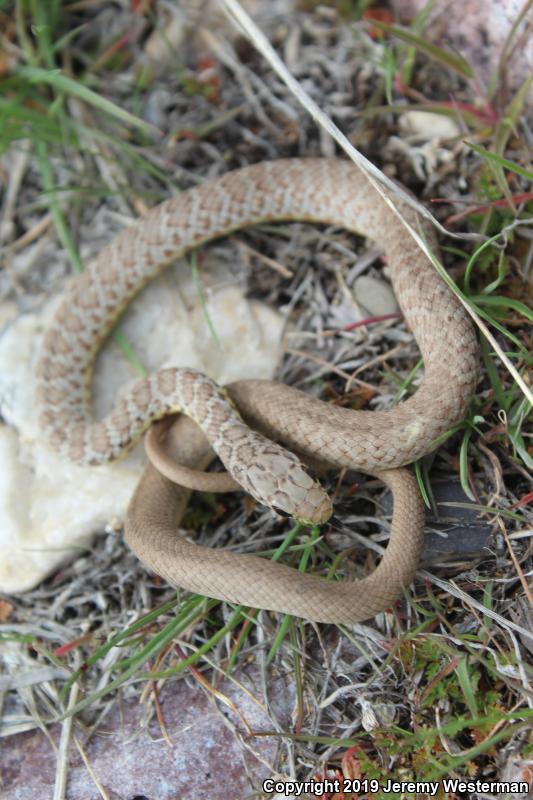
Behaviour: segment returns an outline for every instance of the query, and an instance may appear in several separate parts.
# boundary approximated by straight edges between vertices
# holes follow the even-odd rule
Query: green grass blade
[[[497,278],[482,289],[482,294],[489,295],[502,284],[506,276],[506,264],[505,253],[502,249],[499,253],[498,260],[497,270],[498,270]]]
[[[284,538],[282,542],[271,556],[271,561],[278,561],[281,557],[290,547],[292,543],[301,530],[303,526],[301,523],[296,523]],[[236,662],[237,656],[239,651],[242,647],[249,631],[249,626],[240,635],[231,655],[228,665],[227,672],[231,671]],[[308,546],[305,544],[304,548]]]
[[[456,672],[459,684],[461,687],[469,712],[474,718],[478,716],[479,712],[477,705],[474,686],[473,687],[469,669],[469,662],[467,657],[463,657],[456,668]]]
[[[502,167],[525,178],[530,181],[533,181],[533,172],[527,170],[514,162],[507,159],[478,145],[471,142],[465,141],[465,144],[475,151],[477,153],[499,167]]]
[[[178,602],[174,597],[173,599],[147,613],[126,629],[115,634],[109,638],[107,642],[102,645],[89,656],[84,663],[83,667],[72,674],[60,692],[60,697],[64,697],[74,682],[80,678],[83,673],[106,655],[113,647],[118,646],[127,638],[133,636],[134,633],[155,621],[160,616],[173,610]]]
[[[520,301],[510,297],[495,295],[477,295],[475,296],[471,296],[471,300],[478,305],[482,305],[490,307],[496,307],[509,308],[519,313],[526,319],[533,322],[533,310]]]
[[[459,55],[452,53],[437,46],[423,39],[406,29],[391,25],[372,19],[371,25],[413,46],[418,50],[425,53],[429,58],[442,64],[452,70],[458,73],[465,78],[473,78],[474,74],[471,67],[465,59]]]
[[[469,503],[457,501],[441,501],[441,505],[453,508],[462,508],[470,511],[474,510],[482,513],[494,515],[496,517],[500,516],[524,524],[524,518],[521,514],[503,509],[484,505],[476,503]]]
[[[58,236],[62,245],[67,253],[71,264],[77,272],[83,272],[83,266],[76,247],[72,239],[57,197],[55,190],[55,184],[49,159],[47,145],[41,140],[36,140],[34,144],[43,183],[43,188],[46,193],[46,197]]]
[[[424,502],[425,506],[429,509],[431,508],[431,504],[428,492],[426,486],[422,468],[422,461],[420,460],[414,463],[415,477],[417,481],[418,487]]]
[[[491,247],[491,245],[501,237],[501,232],[498,232],[497,234],[488,239],[475,249],[468,261],[466,267],[463,282],[464,290],[468,295],[470,291],[470,284],[471,274],[475,264],[478,259],[487,248]]]
[[[180,673],[189,666],[197,662],[200,658],[217,644],[225,635],[233,630],[246,616],[240,608],[236,608],[234,612],[226,624],[221,628],[206,642],[193,653],[174,667],[157,672],[145,672],[138,675],[138,679],[144,679],[157,680],[173,676]]]
[[[460,448],[459,460],[460,470],[460,480],[463,491],[469,499],[475,502],[476,499],[469,486],[468,477],[468,445],[472,432],[471,428],[467,428],[463,437]]]
[[[480,341],[481,354],[498,406],[507,411],[512,400],[512,394],[505,391],[502,384],[486,339],[481,336]]]
[[[197,295],[202,311],[205,320],[214,342],[218,349],[221,350],[222,346],[209,312],[202,284],[200,278],[198,263],[197,251],[193,250],[190,254],[191,272]]]
[[[144,121],[83,85],[65,75],[59,70],[48,70],[31,66],[23,66],[16,69],[15,74],[33,84],[40,85],[50,85],[56,92],[69,94],[91,105],[100,111],[124,123],[140,130],[144,133],[151,135],[155,134],[160,135],[160,131],[148,122]]]
[[[291,615],[285,614],[270,649],[266,659],[267,666],[271,662],[285,637],[288,629],[293,619]],[[307,568],[308,562],[313,548],[320,537],[320,533],[317,526],[313,526],[310,537],[301,556],[298,568],[299,572],[305,572]]]

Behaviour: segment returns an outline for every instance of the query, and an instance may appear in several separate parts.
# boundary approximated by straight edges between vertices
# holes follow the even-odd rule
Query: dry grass
[[[348,776],[437,778],[454,774],[495,778],[525,776],[531,753],[533,623],[531,605],[532,551],[530,501],[531,432],[525,428],[528,406],[521,391],[488,344],[483,345],[484,371],[468,422],[442,445],[429,477],[455,475],[493,529],[492,550],[458,572],[441,564],[421,572],[407,599],[366,625],[323,628],[264,612],[258,614],[183,595],[181,601],[128,552],[117,534],[101,532],[90,551],[32,592],[0,605],[5,694],[1,733],[6,739],[20,731],[42,726],[74,709],[78,739],[104,715],[120,684],[125,695],[139,695],[141,678],[174,680],[233,668],[246,659],[255,659],[267,684],[274,671],[293,675],[297,687],[294,729],[280,732],[278,774],[306,779],[333,769]],[[104,241],[107,232],[98,223],[102,206],[131,217],[176,191],[246,163],[283,156],[333,155],[334,141],[301,109],[291,92],[245,40],[214,23],[202,31],[193,18],[186,39],[172,46],[169,18],[162,3],[137,8],[86,2],[59,5],[8,3],[3,38],[2,147],[19,168],[8,173],[2,232],[7,267],[0,275],[3,297],[32,291],[34,304],[60,288],[70,265],[80,264],[73,230],[82,241]],[[489,246],[459,238],[446,252],[446,265],[513,364],[526,386],[530,335],[521,301],[532,259],[530,171],[524,154],[532,134],[518,108],[511,136],[501,135],[509,111],[476,94],[475,83],[396,38],[369,37],[366,23],[340,16],[333,5],[276,18],[265,13],[259,24],[318,105],[374,163],[425,201],[436,196],[448,201],[430,207],[454,231],[496,237]],[[294,325],[278,378],[331,401],[353,407],[383,408],[413,389],[418,352],[401,321],[389,320],[350,330],[353,313],[350,285],[362,271],[380,276],[379,259],[347,233],[292,225],[258,228],[217,246],[247,270],[251,293],[289,311]],[[323,569],[355,542],[370,568],[387,528],[379,484],[362,477],[360,502],[354,499],[349,480],[331,482],[339,522],[326,529],[319,544],[304,538],[286,548],[290,564],[308,557],[310,569]],[[201,543],[273,555],[290,529],[237,496],[223,500],[199,499],[186,521]],[[408,143],[398,131],[398,115],[384,108],[395,75],[415,58],[409,86],[395,86],[394,104],[417,105],[421,95],[444,113],[451,96],[463,136],[434,146]],[[16,254],[46,238],[54,227],[58,237],[56,266],[38,257],[18,275]],[[469,139],[524,170],[513,170],[465,145]],[[147,37],[159,31],[159,63],[147,59]],[[60,751],[58,786],[62,787],[67,748]],[[73,734],[65,721],[65,743]],[[100,90],[113,105],[101,104]]]

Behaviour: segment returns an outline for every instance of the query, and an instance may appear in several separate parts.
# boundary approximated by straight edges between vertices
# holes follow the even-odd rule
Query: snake
[[[154,423],[176,413],[181,415],[165,435],[150,433],[155,460],[166,436],[165,448],[181,465],[182,487],[148,463],[124,519],[126,542],[142,562],[177,587],[247,606],[292,614],[317,622],[350,623],[370,618],[389,607],[414,578],[423,541],[424,510],[415,478],[407,466],[435,448],[437,439],[464,419],[477,382],[479,358],[477,337],[465,308],[406,229],[405,222],[421,232],[431,253],[439,254],[433,227],[387,189],[380,195],[357,166],[342,159],[302,158],[263,162],[233,170],[165,200],[112,240],[68,287],[44,335],[36,371],[36,397],[41,435],[55,452],[80,465],[99,465],[124,456]],[[222,388],[199,371],[188,367],[164,368],[133,383],[104,418],[96,421],[91,415],[91,382],[95,357],[121,314],[146,284],[172,262],[212,240],[255,224],[296,221],[340,227],[382,245],[395,295],[423,358],[424,372],[416,391],[401,403],[385,410],[354,410],[329,404],[274,381],[241,380]],[[319,481],[312,477],[307,464],[320,462],[324,467],[362,471],[383,480],[393,492],[393,512],[389,543],[377,568],[365,577],[330,580],[254,555],[201,547],[177,531],[191,489],[208,488],[212,479],[203,471],[216,453],[229,473],[225,488],[239,487],[275,513],[309,524],[325,524],[332,512],[332,503]]]

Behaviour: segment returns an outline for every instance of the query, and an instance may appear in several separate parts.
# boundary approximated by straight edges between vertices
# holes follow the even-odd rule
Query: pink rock
[[[272,774],[267,764],[273,762],[278,745],[275,737],[260,737],[253,734],[272,730],[272,721],[264,711],[259,669],[250,668],[234,673],[235,683],[225,678],[216,687],[233,705],[219,706],[193,681],[178,680],[166,686],[160,697],[162,712],[169,738],[166,742],[155,720],[146,730],[140,731],[143,709],[135,699],[117,703],[86,743],[76,726],[75,734],[82,741],[87,759],[110,800],[223,800],[247,796]],[[48,738],[39,729],[5,738],[0,749],[1,800],[23,800],[49,798],[53,796],[56,765],[55,753]],[[68,776],[66,800],[92,800],[101,795],[72,741],[68,756]],[[294,690],[282,679],[277,679],[269,686],[269,695],[281,723],[290,727],[287,711],[294,701]],[[50,727],[50,736],[58,743],[59,725]]]
[[[425,29],[427,39],[439,45],[447,45],[458,51],[469,63],[485,88],[498,66],[507,38],[516,19],[525,5],[525,0],[436,0]],[[512,99],[513,93],[533,72],[533,9],[530,8],[515,33],[511,45],[505,73],[501,76],[499,101],[504,106]],[[392,0],[392,5],[399,22],[408,24],[427,4],[427,0]],[[528,106],[533,109],[533,87],[528,94]]]

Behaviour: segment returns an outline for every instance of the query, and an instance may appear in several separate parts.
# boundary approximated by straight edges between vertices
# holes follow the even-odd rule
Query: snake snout
[[[282,490],[276,493],[276,497],[269,504],[272,510],[279,516],[286,518],[291,518],[308,525],[320,525],[327,521],[330,517],[332,513],[332,506],[330,498],[320,485],[313,481],[314,486],[306,495],[303,500],[298,500],[291,494],[289,494]]]
[[[313,481],[314,486],[307,494],[304,500],[294,507],[293,513],[291,515],[296,519],[306,524],[313,525],[319,525],[325,523],[331,516],[333,510],[331,500],[321,485],[317,482]]]

